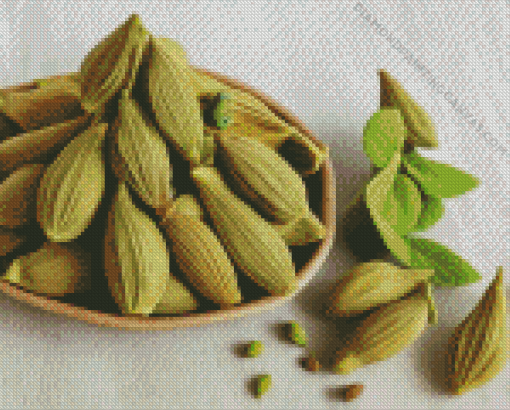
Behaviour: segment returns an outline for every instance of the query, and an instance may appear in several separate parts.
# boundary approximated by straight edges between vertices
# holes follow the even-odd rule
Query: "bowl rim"
[[[319,247],[315,253],[301,269],[295,274],[298,278],[298,286],[293,293],[283,296],[269,296],[224,310],[218,310],[202,313],[187,313],[179,316],[153,317],[128,316],[102,312],[75,305],[25,291],[19,286],[0,279],[0,290],[11,297],[22,302],[58,315],[77,319],[97,326],[117,328],[125,330],[168,330],[176,328],[202,326],[221,320],[231,319],[270,309],[279,305],[293,298],[312,278],[326,259],[333,244],[336,228],[336,189],[331,162],[329,156],[319,170],[322,180],[322,220],[326,228],[326,237],[319,242]],[[320,148],[327,149],[326,145],[315,137],[309,129],[296,117],[270,97],[240,81],[216,72],[212,72],[198,66],[191,66],[193,70],[203,73],[233,88],[241,89],[249,93],[263,102],[275,113],[309,137],[311,141]],[[37,86],[35,81],[4,88],[3,91],[11,92],[32,90]],[[74,73],[66,73],[48,77],[50,79],[56,79]]]

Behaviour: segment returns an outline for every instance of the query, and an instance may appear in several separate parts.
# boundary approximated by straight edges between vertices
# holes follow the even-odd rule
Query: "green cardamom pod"
[[[426,292],[427,284],[419,284],[420,290],[402,299],[393,301],[381,307],[368,316],[354,332],[344,347],[337,352],[336,363],[334,367],[334,371],[341,374],[346,374],[362,366],[386,359],[398,353],[418,338],[427,325],[429,316],[429,304]]]
[[[404,296],[419,284],[428,281],[434,274],[434,270],[418,269],[404,269],[383,260],[373,260],[356,266],[348,272],[344,276],[337,284],[332,296],[332,306],[329,312],[341,316],[353,316]]]
[[[181,269],[199,292],[214,302],[228,309],[233,304],[241,302],[241,296],[234,267],[221,243],[214,233],[203,221],[202,211],[197,200],[189,194],[178,197],[169,211],[167,221],[163,224],[167,231],[174,254]]]
[[[104,195],[105,183],[105,170],[102,152],[102,147],[108,125],[95,120],[90,127],[79,135],[64,148],[57,159],[47,168],[39,186],[37,200],[37,218],[47,237],[55,242],[66,242],[75,239],[88,227]]]
[[[231,89],[228,93],[224,93],[227,97],[222,104],[222,117],[230,119],[224,131],[224,135],[230,139],[242,136],[253,140],[257,140],[275,152],[283,147],[286,151],[290,151],[300,172],[304,174],[310,174],[315,173],[329,156],[328,147],[317,145],[306,135],[277,115],[260,99],[241,89]]]
[[[77,117],[83,115],[79,87],[73,83],[67,84],[52,83],[44,87],[27,92],[6,92],[0,93],[0,111],[21,127],[25,131],[31,131],[72,119]]]
[[[290,251],[276,230],[249,206],[236,196],[225,184],[217,170],[212,167],[199,167],[192,170],[192,177],[199,189],[201,197],[215,226],[218,235],[231,259],[240,270],[249,276],[258,284],[266,289],[272,295],[285,295],[291,293],[297,289],[297,281]]]
[[[39,129],[9,137],[0,143],[0,171],[11,172],[24,164],[40,162],[44,163],[55,157],[59,151],[63,149],[76,135],[84,130],[89,122],[90,117],[86,115],[71,120],[67,120],[63,122]]]
[[[106,103],[120,88],[131,88],[133,82],[142,59],[143,51],[147,41],[147,32],[141,23],[138,15],[132,14],[125,23],[115,29],[111,34],[92,49],[82,62],[81,69],[81,93],[82,103],[86,110],[91,113],[101,114]]]
[[[200,113],[200,103],[195,93],[190,75],[191,69],[188,65],[182,63],[182,59],[170,53],[162,40],[151,36],[149,42],[149,66],[144,78],[145,86],[152,109],[163,136],[194,166],[200,165],[200,155],[203,145],[203,123]]]
[[[146,123],[142,116],[142,112],[136,101],[131,98],[129,90],[123,89],[119,104],[119,112],[114,133],[117,150],[122,160],[122,171],[130,184],[148,206],[153,208],[160,214],[164,214],[170,205],[173,196],[172,183],[172,169],[166,145],[154,127]]]
[[[20,257],[12,262],[4,277],[12,283],[16,283],[33,292],[53,297],[59,297],[69,293],[80,292],[89,289],[91,284],[92,264],[91,255],[75,243],[59,243],[46,241],[39,250]]]
[[[477,387],[486,383],[500,372],[505,365],[507,359],[506,304],[506,297],[503,282],[503,268],[499,266],[496,276],[477,305],[455,330],[448,342],[447,367],[447,375],[446,382],[449,393],[458,395],[463,393],[467,390]]]
[[[274,151],[256,140],[240,137],[229,139],[220,135],[218,142],[218,153],[233,179],[235,187],[256,204],[261,213],[268,218],[275,220],[274,226],[282,235],[287,245],[301,245],[308,242],[319,241],[325,237],[325,228],[311,211],[308,204],[306,188],[302,179],[285,160]]]
[[[124,314],[139,314],[148,315],[152,313],[166,292],[170,292],[171,297],[164,306],[171,306],[174,310],[179,312],[194,305],[191,293],[170,274],[170,262],[165,239],[155,223],[143,212],[134,205],[125,182],[118,184],[118,189],[109,212],[105,242],[104,262],[110,290],[115,300]],[[172,304],[172,298],[176,303]]]

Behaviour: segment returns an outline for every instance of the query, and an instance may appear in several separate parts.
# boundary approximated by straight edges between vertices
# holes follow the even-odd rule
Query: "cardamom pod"
[[[284,159],[275,152],[258,141],[244,137],[226,138],[221,135],[218,141],[218,154],[233,178],[235,188],[241,191],[251,199],[265,216],[274,218],[280,223],[292,221],[305,214],[309,209],[306,196],[306,188],[301,178]]]
[[[25,243],[28,238],[25,234],[22,234],[16,231],[10,230],[1,226],[0,227],[0,258],[6,255],[15,249],[19,247]]]
[[[337,353],[334,371],[340,374],[346,374],[362,366],[386,359],[398,353],[418,338],[427,325],[429,312],[429,304],[426,292],[426,284],[419,284],[420,290],[402,299],[393,301],[381,307],[368,316],[354,332],[344,348],[340,349]]]
[[[315,173],[321,166],[328,156],[328,148],[319,146],[310,140],[310,138],[278,116],[264,103],[258,98],[243,90],[232,88],[225,94],[229,97],[224,100],[222,111],[223,116],[230,118],[228,126],[224,131],[224,135],[230,138],[242,136],[259,141],[274,151],[283,146],[287,140],[292,140],[292,154],[297,160],[297,166],[303,174]]]
[[[165,294],[169,293],[160,309],[174,309],[165,313],[178,313],[194,305],[193,298],[189,291],[170,274],[170,262],[164,237],[153,221],[133,204],[125,182],[118,184],[118,189],[109,212],[105,242],[104,262],[110,290],[116,302],[124,314],[139,314],[148,315],[152,313]]]
[[[168,217],[163,225],[167,232],[178,263],[183,272],[200,293],[221,306],[227,308],[233,304],[241,302],[241,296],[234,267],[221,243],[214,233],[203,221],[202,211],[197,200],[190,195],[185,195],[178,197],[169,211]]]
[[[291,342],[300,346],[305,347],[306,347],[307,343],[307,339],[305,330],[297,323],[293,321],[292,321],[287,324],[287,336]]]
[[[102,146],[108,124],[98,122],[95,120],[89,128],[80,134],[63,149],[59,156],[47,169],[40,183],[37,200],[37,218],[47,237],[56,242],[64,242],[73,240],[83,232],[91,221],[104,195],[105,177],[105,170],[102,153]]]
[[[175,146],[182,156],[196,166],[200,165],[200,154],[203,144],[203,123],[200,113],[200,103],[195,93],[190,75],[191,68],[182,62],[182,58],[169,52],[165,42],[161,39],[150,36],[149,45],[149,66],[147,70],[143,70],[144,75],[143,79],[150,103],[157,122],[162,132],[162,136]]]
[[[36,195],[39,182],[45,170],[45,166],[40,164],[29,164],[18,169],[0,184],[0,225],[13,228],[26,224],[36,219]]]
[[[253,279],[256,283],[265,288],[271,295],[283,295],[291,293],[297,289],[295,270],[290,251],[275,229],[250,207],[241,200],[227,187],[217,170],[211,167],[198,167],[192,171],[192,178],[199,188],[201,197],[215,225],[216,230],[228,254],[238,268]]]
[[[44,294],[51,297],[59,297],[69,293],[79,292],[90,289],[92,269],[91,255],[75,243],[59,243],[46,241],[39,250],[20,257],[14,260],[6,272],[5,278],[12,283],[16,283],[33,292]]]
[[[308,242],[322,240],[325,236],[325,228],[310,210],[307,199],[306,188],[301,178],[284,159],[274,151],[258,141],[242,137],[232,138],[225,138],[220,135],[218,142],[218,153],[232,177],[235,187],[256,204],[261,213],[267,217],[275,220],[275,224],[284,225],[284,227],[278,228],[288,245],[304,244],[305,237]]]
[[[58,83],[52,83],[44,87],[27,92],[9,92],[0,94],[0,110],[24,130],[29,131],[38,129],[83,115],[82,104],[81,106],[79,87],[75,86],[63,86]]]
[[[448,342],[447,367],[447,374],[446,383],[449,393],[459,395],[470,389],[484,384],[497,375],[505,365],[507,359],[506,306],[506,297],[503,282],[503,268],[499,266],[496,276],[477,305],[455,330]]]
[[[332,302],[330,313],[341,316],[352,316],[399,298],[408,293],[420,283],[425,282],[434,274],[434,270],[418,269],[404,269],[382,260],[375,260],[357,265],[348,272],[338,282],[331,298]]]
[[[138,15],[132,14],[125,23],[118,27],[90,51],[81,64],[81,93],[82,103],[88,113],[101,114],[106,103],[119,89],[124,88],[130,89],[138,71],[141,61],[148,34],[141,23]]]
[[[144,121],[140,107],[130,96],[130,90],[124,89],[121,94],[119,105],[119,111],[116,123],[115,140],[117,149],[122,160],[123,170],[130,184],[147,205],[155,209],[162,216],[170,205],[173,194],[171,185],[172,181],[172,170],[169,157],[165,143],[161,138],[156,129]]]
[[[385,70],[379,70],[381,92],[380,103],[381,107],[396,107],[400,110],[408,130],[408,140],[413,146],[422,147],[436,148],[438,144],[433,123],[425,111],[419,106],[396,80]]]
[[[26,163],[43,162],[47,162],[66,146],[66,144],[76,136],[76,134],[84,130],[90,119],[91,118],[87,115],[70,120],[66,120],[63,122],[39,129],[9,137],[0,143],[0,171],[11,172]]]
[[[262,376],[258,376],[257,380],[256,391],[256,395],[255,393],[256,398],[260,398],[268,392],[272,385],[272,380],[271,375],[260,375]]]

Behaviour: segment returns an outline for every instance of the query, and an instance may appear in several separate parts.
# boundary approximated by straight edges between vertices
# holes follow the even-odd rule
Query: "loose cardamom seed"
[[[147,90],[149,100],[157,122],[162,132],[162,136],[175,146],[178,151],[194,166],[200,165],[200,154],[203,148],[203,123],[200,113],[200,103],[195,93],[190,75],[191,70],[189,66],[182,63],[182,59],[170,53],[164,43],[159,39],[151,36],[149,42],[149,68],[145,70],[144,85]]]
[[[252,341],[247,347],[246,352],[246,356],[250,358],[254,358],[259,356],[261,355],[264,349],[264,345],[259,341]]]
[[[462,322],[455,330],[448,342],[447,367],[447,375],[446,384],[449,392],[458,395],[468,390],[484,384],[498,374],[504,366],[507,359],[506,306],[506,297],[503,282],[503,268],[499,266],[496,276],[475,308]]]
[[[312,372],[316,372],[320,370],[321,366],[318,360],[315,355],[315,354],[312,353],[306,360],[305,366],[306,370]]]
[[[132,14],[125,23],[118,27],[106,38],[90,51],[83,61],[81,67],[81,92],[82,104],[89,113],[101,114],[107,101],[121,88],[131,88],[141,61],[148,34],[141,23],[138,15]]]
[[[90,127],[79,135],[64,148],[57,159],[47,168],[39,186],[37,200],[37,218],[47,237],[55,242],[65,242],[73,240],[85,230],[91,221],[104,195],[105,177],[105,171],[102,153],[102,146],[108,124],[98,122],[95,120]]]
[[[273,295],[285,295],[294,291],[297,287],[297,281],[290,251],[275,229],[250,207],[237,197],[225,184],[217,170],[212,167],[199,167],[192,170],[192,177],[199,189],[201,197],[208,209],[209,214],[214,223],[216,231],[228,254],[238,268]]]
[[[164,215],[171,202],[173,196],[172,185],[172,170],[166,145],[154,127],[146,123],[142,117],[142,112],[136,101],[131,98],[129,90],[123,89],[119,104],[119,112],[114,133],[116,145],[122,161],[123,169],[119,172],[124,173],[131,185],[144,201],[148,205],[156,210],[158,214]]]
[[[434,270],[416,269],[404,269],[383,260],[374,260],[369,262],[358,264],[343,276],[338,282],[331,296],[332,304],[330,313],[341,316],[352,316],[399,298],[408,293],[420,283],[425,282],[434,275]]]
[[[361,395],[364,389],[364,386],[360,384],[355,384],[347,386],[344,390],[344,397],[345,401],[350,402],[352,401]]]
[[[271,375],[260,375],[262,376],[258,376],[256,390],[256,395],[255,393],[256,398],[260,398],[268,392],[272,385],[272,380]]]
[[[41,178],[45,170],[45,166],[40,164],[29,164],[18,169],[0,184],[0,225],[12,228],[27,224],[31,221],[36,219],[36,209],[37,189]]]
[[[81,292],[90,288],[92,269],[91,255],[75,243],[59,243],[46,241],[40,249],[14,260],[5,275],[10,282],[18,284],[31,291],[53,297],[59,297],[69,293]]]
[[[287,336],[291,342],[298,345],[302,347],[306,347],[307,343],[307,339],[305,330],[296,322],[292,321],[286,324],[287,332]]]
[[[427,325],[429,308],[425,284],[419,284],[420,291],[412,294],[403,299],[394,301],[376,310],[365,319],[350,338],[344,347],[338,351],[334,371],[341,374],[346,374],[362,366],[386,359],[398,353],[418,338]]]
[[[73,139],[76,135],[84,130],[89,122],[90,117],[87,115],[29,132],[16,135],[5,139],[0,145],[0,171],[11,172],[24,164],[40,162],[45,163],[49,161]]]
[[[237,281],[237,276],[234,267],[220,241],[209,227],[203,221],[203,213],[197,200],[190,195],[183,195],[176,199],[163,226],[167,231],[174,254],[180,267],[186,276],[199,292],[222,307],[229,308],[233,304],[241,302],[241,293]]]

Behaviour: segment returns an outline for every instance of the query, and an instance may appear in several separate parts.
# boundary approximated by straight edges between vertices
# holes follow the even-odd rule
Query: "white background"
[[[470,261],[484,278],[477,284],[456,288],[439,288],[435,291],[440,326],[428,328],[415,344],[388,361],[362,369],[346,377],[325,372],[312,375],[299,368],[297,361],[306,351],[279,341],[274,327],[282,321],[298,319],[310,333],[311,347],[327,356],[343,330],[317,313],[328,287],[354,263],[337,244],[315,277],[293,301],[266,313],[199,328],[143,333],[100,328],[37,310],[0,295],[0,409],[331,409],[340,407],[374,409],[488,409],[509,408],[509,365],[487,385],[459,397],[450,397],[438,390],[433,374],[442,369],[441,353],[454,327],[471,311],[501,264],[506,268],[505,286],[508,297],[509,122],[510,68],[508,43],[510,22],[508,4],[502,1],[409,2],[343,1],[159,1],[101,1],[93,2],[1,1],[0,16],[0,87],[68,71],[77,71],[85,54],[132,13],[138,13],[147,29],[155,35],[173,38],[185,45],[191,63],[237,78],[275,98],[303,120],[318,137],[329,144],[337,178],[338,224],[347,203],[368,178],[369,162],[362,150],[362,127],[379,105],[378,68],[386,68],[430,114],[438,133],[439,149],[420,153],[470,172],[481,180],[480,188],[447,202],[444,219],[421,236],[440,241]],[[257,402],[247,391],[247,382],[258,373],[271,373],[275,387]],[[267,350],[259,359],[240,359],[233,353],[237,343],[261,339]],[[365,392],[357,401],[344,405],[335,398],[336,388],[355,381],[365,384]],[[443,93],[434,91],[417,65],[403,55],[404,46],[443,87]],[[455,112],[461,104],[469,114]],[[390,47],[398,38],[400,46]]]

